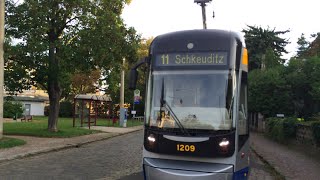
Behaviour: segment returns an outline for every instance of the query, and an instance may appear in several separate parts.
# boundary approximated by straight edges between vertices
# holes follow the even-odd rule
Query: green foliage
[[[249,90],[248,103],[250,104],[249,109],[252,112],[258,112],[262,113],[266,117],[275,117],[276,114],[281,113],[288,115],[293,114],[293,107],[289,104],[291,103],[290,98],[290,90],[285,81],[284,76],[284,68],[280,66],[272,69],[267,69],[263,71],[259,70],[254,70],[250,72],[248,77],[249,81]]]
[[[279,118],[267,118],[266,121],[267,125],[267,129],[265,130],[267,130],[267,134],[270,134],[272,130],[276,124],[279,120]]]
[[[279,66],[263,70],[254,70],[249,73],[249,97],[248,101],[250,105],[249,107],[251,112],[260,112],[267,117],[273,117],[278,113],[282,113],[288,116],[294,115],[295,116],[304,118],[305,120],[309,120],[312,115],[320,111],[320,57],[314,57],[302,60],[294,58],[290,60],[288,66]]]
[[[320,111],[319,107],[320,99],[320,78],[319,80],[320,74],[320,57],[313,57],[315,58],[301,59],[291,59],[289,64],[286,68],[285,74],[286,80],[291,90],[292,98],[292,103],[295,109],[295,113],[298,117],[302,117],[307,120],[309,120],[313,113],[316,113]]]
[[[320,101],[320,63],[320,57],[312,57],[314,58],[310,58],[306,61],[305,68],[305,72],[307,75],[308,79],[308,83],[309,83],[311,88],[310,93],[310,94],[314,100]]]
[[[60,102],[60,106],[59,117],[72,117],[73,115],[73,104],[71,102],[67,101],[62,101],[64,102]]]
[[[313,122],[311,125],[312,130],[314,139],[315,139],[318,144],[320,145],[320,122]]]
[[[297,54],[296,57],[303,57],[308,49],[308,48],[310,44],[305,37],[304,33],[302,33],[300,37],[299,37],[297,42],[298,46]]]
[[[287,141],[288,140],[295,137],[296,133],[296,124],[299,122],[295,119],[297,118],[289,117],[291,118],[282,118],[284,119],[276,118],[267,118],[266,120],[268,129],[267,130],[267,135],[272,138],[272,139],[282,143],[286,143]]]
[[[283,143],[285,142],[285,139],[283,131],[283,125],[282,120],[280,120],[276,122],[275,121],[275,125],[271,131],[271,134],[270,135],[273,140]]]
[[[12,101],[4,101],[3,108],[3,117],[6,118],[11,118],[15,117],[18,118],[22,117],[23,111],[24,111],[23,106],[20,102]]]
[[[72,75],[80,71],[87,72],[98,69],[105,73],[112,71],[125,58],[129,61],[136,58],[136,50],[139,39],[134,29],[125,25],[120,15],[126,3],[131,2],[127,0],[72,0],[56,1],[38,0],[40,1],[26,0],[16,4],[14,0],[8,0],[6,6],[6,39],[18,39],[23,40],[17,44],[13,44],[8,41],[7,46],[5,66],[10,68],[6,68],[6,88],[12,92],[18,91],[26,87],[15,86],[19,84],[34,85],[45,89],[49,92],[51,110],[55,111],[50,113],[49,129],[55,131],[56,127],[59,105],[59,101],[63,95],[70,91],[70,83]]]
[[[298,122],[296,118],[295,117],[291,117],[289,118],[285,118],[283,122],[283,127],[284,137],[289,138],[295,138],[296,134],[296,126]]]
[[[275,31],[275,29],[264,29],[261,27],[252,26],[248,26],[248,28],[242,30],[245,34],[246,46],[248,50],[249,60],[249,70],[257,69],[261,69],[263,63],[271,65],[271,67],[276,64],[280,64],[284,63],[284,59],[281,58],[282,53],[287,53],[285,47],[289,42],[280,36],[289,32],[289,30],[283,31]],[[270,53],[272,57],[270,60]],[[270,50],[273,51],[274,52],[270,52]],[[269,56],[268,58],[267,60],[267,56]]]

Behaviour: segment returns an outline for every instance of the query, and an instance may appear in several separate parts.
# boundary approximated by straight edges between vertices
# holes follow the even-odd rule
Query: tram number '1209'
[[[177,144],[177,151],[188,152],[194,152],[196,149],[194,145],[187,145],[181,144]]]

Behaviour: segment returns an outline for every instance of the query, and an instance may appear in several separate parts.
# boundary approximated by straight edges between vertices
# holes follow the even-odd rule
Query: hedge
[[[3,108],[3,117],[6,118],[18,118],[22,117],[22,115],[24,111],[22,103],[13,101],[4,101]]]
[[[313,122],[311,125],[312,130],[314,139],[316,140],[317,144],[320,144],[320,122]]]
[[[298,121],[297,122],[296,118],[290,117],[288,118],[282,118],[284,119],[276,118],[267,118],[267,128],[268,126],[267,132],[266,132],[268,136],[277,141],[282,143],[286,143],[286,141],[292,138],[295,138],[296,134],[296,128]]]

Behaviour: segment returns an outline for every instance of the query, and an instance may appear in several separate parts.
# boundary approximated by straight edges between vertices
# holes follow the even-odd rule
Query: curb
[[[277,180],[286,180],[286,177],[280,173],[280,172],[276,170],[274,166],[273,166],[264,158],[251,146],[250,148],[255,155],[256,153],[256,155],[262,162],[266,167],[267,165],[267,170],[268,168],[271,172],[270,173],[275,176]]]
[[[80,146],[88,144],[105,140],[115,137],[120,136],[127,134],[128,134],[142,130],[142,129],[138,128],[140,129],[135,129],[131,131],[122,133],[108,133],[108,135],[107,136],[92,140],[89,140],[85,142],[76,143],[72,144],[68,144],[55,147],[43,150],[38,151],[15,156],[5,159],[0,159],[0,164],[2,164],[6,162],[18,159],[22,159],[30,157],[38,156],[39,155],[46,154],[52,152],[56,152],[67,149],[75,148],[79,148]]]

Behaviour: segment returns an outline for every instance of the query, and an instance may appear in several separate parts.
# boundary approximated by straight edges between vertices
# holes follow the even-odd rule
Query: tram
[[[135,89],[138,76],[137,69],[142,64],[147,64],[144,127],[143,154],[142,158],[144,178],[148,180],[185,180],[194,179],[198,180],[225,179],[247,179],[249,172],[249,137],[247,96],[248,56],[243,37],[238,33],[231,31],[207,29],[188,30],[169,33],[158,36],[153,40],[149,50],[149,55],[134,66],[130,72],[130,89]]]

